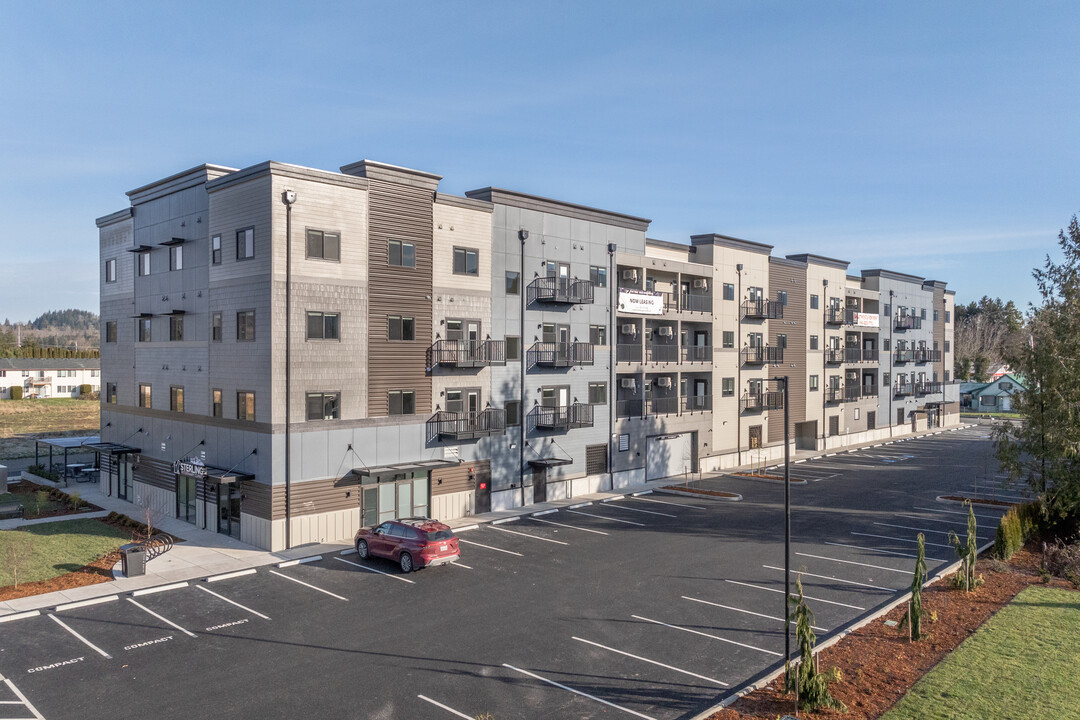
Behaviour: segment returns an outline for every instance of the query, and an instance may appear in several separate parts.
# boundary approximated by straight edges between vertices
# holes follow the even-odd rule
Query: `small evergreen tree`
[[[906,624],[909,629],[909,639],[914,642],[922,639],[923,635],[921,631],[921,620],[924,614],[921,595],[926,575],[925,550],[925,536],[921,532],[917,536],[917,552],[914,575],[911,587],[912,596],[909,602],[908,610],[900,620],[899,629],[903,629]]]
[[[978,552],[976,535],[977,529],[976,519],[970,501],[964,501],[969,510],[967,524],[967,535],[965,543],[961,543],[959,538],[953,531],[949,532],[948,539],[955,549],[959,558],[962,562],[961,575],[956,576],[954,582],[958,587],[962,587],[969,592],[980,584],[975,575],[975,566]]]
[[[819,672],[813,653],[816,637],[813,629],[814,615],[806,603],[800,577],[796,582],[797,595],[788,596],[788,604],[792,608],[788,619],[796,624],[796,636],[800,651],[800,661],[794,673],[788,660],[785,664],[787,692],[796,692],[798,708],[812,712],[825,708],[831,708],[847,712],[847,708],[843,703],[832,697],[828,690],[829,683],[840,679],[839,669],[835,667],[825,673]]]

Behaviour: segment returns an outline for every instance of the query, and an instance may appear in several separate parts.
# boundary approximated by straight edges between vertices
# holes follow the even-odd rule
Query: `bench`
[[[0,504],[0,519],[21,518],[25,516],[23,504],[12,502]]]

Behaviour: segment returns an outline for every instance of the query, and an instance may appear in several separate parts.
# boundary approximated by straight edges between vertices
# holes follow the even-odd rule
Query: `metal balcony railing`
[[[743,364],[774,364],[783,362],[784,352],[784,348],[777,346],[762,346],[758,347],[746,347],[741,350],[741,357]]]
[[[894,353],[894,363],[902,363],[913,362],[915,359],[915,350],[911,349],[897,349]]]
[[[588,343],[578,342],[536,342],[528,351],[528,364],[549,367],[566,367],[584,365],[592,365],[594,361],[594,346]]]
[[[458,340],[438,340],[428,348],[427,366],[429,370],[437,366],[464,368],[472,368],[506,364],[505,341],[501,340],[470,341]]]
[[[541,277],[533,280],[527,287],[527,302],[574,304],[583,304],[594,303],[594,287],[590,281],[577,279],[548,277]]]
[[[844,348],[826,348],[825,353],[825,362],[829,364],[841,364],[845,362]]]
[[[825,324],[842,325],[845,321],[845,312],[844,308],[828,308],[825,312]]]
[[[538,406],[534,408],[535,426],[539,429],[562,430],[593,426],[593,405],[574,403],[567,406]]]
[[[942,382],[926,381],[926,382],[915,383],[914,392],[917,395],[940,394],[944,388]]]
[[[680,358],[682,362],[711,362],[713,357],[713,348],[710,346],[685,345],[681,347]]]
[[[894,396],[903,396],[912,395],[914,392],[914,383],[898,383],[894,385]]]
[[[436,412],[427,422],[428,440],[438,439],[443,440],[467,440],[496,435],[504,434],[506,430],[506,417],[505,410],[500,408],[487,408],[479,412],[471,413],[452,412],[443,410]]]
[[[860,397],[878,397],[879,393],[878,385],[862,385],[860,389]]]
[[[677,343],[663,344],[665,343],[648,343],[645,348],[646,350],[646,361],[652,363],[665,363],[678,362],[679,356],[679,347]]]
[[[762,299],[745,301],[742,305],[742,309],[743,317],[749,319],[779,319],[783,318],[783,305],[777,301]]]
[[[680,297],[679,309],[683,311],[696,312],[712,312],[712,295],[687,293],[683,292]]]
[[[639,418],[643,416],[644,402],[641,398],[632,398],[634,399],[620,400],[616,402],[616,418]]]
[[[641,363],[643,356],[643,348],[641,344],[637,343],[621,343],[616,346],[616,361],[620,363]]]
[[[756,412],[783,408],[783,392],[779,391],[768,391],[759,393],[745,393],[742,398],[741,403],[743,412]]]
[[[862,351],[862,361],[867,362],[877,363],[879,360],[879,351],[875,348],[876,349],[863,348]]]
[[[645,416],[672,415],[678,414],[680,405],[678,396],[670,396],[668,397],[659,397],[649,398],[645,400]]]
[[[921,318],[913,315],[898,315],[895,318],[894,328],[902,330],[909,329],[921,329]]]
[[[923,348],[920,348],[915,350],[915,357],[914,361],[917,363],[940,362],[942,358],[940,350],[936,350]]]
[[[681,398],[681,409],[682,413],[708,412],[712,410],[712,399],[711,395],[688,395]]]

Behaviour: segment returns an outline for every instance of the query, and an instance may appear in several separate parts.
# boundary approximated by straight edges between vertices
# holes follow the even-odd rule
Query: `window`
[[[413,341],[415,338],[415,322],[413,317],[406,317],[392,315],[388,317],[388,339],[394,341]]]
[[[445,393],[446,403],[446,410],[451,413],[461,414],[464,410],[464,400],[463,395],[464,391],[460,389],[447,389]]]
[[[238,311],[236,315],[237,321],[236,337],[238,341],[254,341],[256,328],[255,323],[255,310],[246,310],[244,311]]]
[[[505,276],[506,283],[505,288],[505,293],[508,295],[520,295],[520,274],[516,271],[506,271]]]
[[[729,397],[734,396],[735,390],[735,378],[731,377],[722,378],[722,397]]]
[[[457,274],[478,275],[478,250],[454,247],[453,252],[453,273]]]
[[[607,287],[607,269],[599,266],[590,266],[590,282],[595,287]]]
[[[183,334],[184,317],[175,315],[170,318],[170,341],[181,341],[184,339]]]
[[[926,319],[927,315],[926,310],[927,309],[924,308],[920,309],[920,318],[922,319]]]
[[[184,412],[184,391],[183,387],[173,386],[170,389],[170,410],[174,412]]]
[[[255,393],[246,391],[237,391],[237,419],[255,421]]]
[[[859,420],[861,415],[860,410],[861,409],[857,407],[855,408],[854,409],[854,420]]]
[[[936,308],[933,311],[933,321],[938,323],[939,319],[939,312]]]
[[[311,312],[307,312],[307,339],[339,340],[339,314],[335,313]]]
[[[249,259],[254,257],[254,228],[250,227],[236,231],[236,252],[237,260],[242,260]]]
[[[945,342],[944,340],[944,352],[947,353],[951,352],[951,341],[946,340]]]
[[[890,308],[890,304],[886,303],[884,306],[884,313],[882,313],[886,316],[889,316],[891,311]]]
[[[306,234],[306,257],[310,259],[321,259],[335,261],[340,261],[340,233],[332,233],[319,230],[307,229]]]
[[[169,247],[170,259],[170,271],[183,270],[183,244],[178,244]]]
[[[944,379],[946,383],[950,382],[951,375],[951,371],[947,370],[944,373]]]
[[[222,312],[216,311],[211,314],[211,339],[215,342],[221,342],[223,338],[223,317]]]
[[[222,239],[221,235],[213,235],[211,242],[211,261],[213,265],[219,265],[222,261]]]
[[[777,291],[777,298],[782,306],[786,306],[788,301],[788,293],[785,291]]]
[[[882,340],[882,348],[884,352],[889,352],[891,349],[891,341],[888,337]]]
[[[105,283],[116,283],[116,259],[110,259],[105,262]]]
[[[590,343],[593,345],[607,345],[607,327],[604,325],[590,325]]]
[[[137,275],[142,276],[147,276],[151,274],[151,255],[149,251],[136,253],[136,265]]]
[[[819,337],[816,335],[811,335],[809,339],[809,350],[815,350],[819,349]]]
[[[883,376],[883,382],[882,380],[883,385],[887,387],[890,386],[891,378],[890,373],[884,373]]]
[[[722,331],[722,347],[729,349],[734,348],[734,331]]]
[[[106,383],[106,395],[105,399],[107,403],[112,404],[117,404],[117,398],[116,383]]]
[[[326,393],[327,392],[306,393],[307,420],[311,421],[316,420],[331,420],[340,418],[340,392]]]
[[[211,394],[211,402],[212,416],[219,418],[223,417],[222,406],[223,408],[223,393],[221,389],[212,389]]]
[[[151,342],[151,318],[147,317],[136,319],[138,342]]]
[[[117,342],[117,325],[116,321],[107,321],[105,324],[105,341],[108,343],[113,343]]]
[[[413,243],[408,243],[395,240],[388,240],[388,264],[392,266],[415,267],[415,247]]]
[[[139,384],[139,406],[145,408],[152,408],[152,393],[150,384]]]
[[[787,348],[787,334],[777,334],[777,346],[783,349]]]
[[[945,323],[951,323],[951,311],[947,310],[945,312]]]
[[[809,376],[809,391],[818,391],[819,387],[819,376],[815,374]]]
[[[521,423],[520,414],[520,401],[514,400],[505,402],[506,426],[519,426]]]
[[[389,415],[410,415],[415,414],[415,392],[410,390],[397,390],[389,392]]]
[[[520,337],[514,336],[506,336],[506,360],[520,360],[521,356],[521,348]]]
[[[603,382],[597,383],[589,383],[588,389],[589,405],[602,405],[607,404],[607,384]]]
[[[810,309],[819,309],[819,296],[815,294],[810,294]]]

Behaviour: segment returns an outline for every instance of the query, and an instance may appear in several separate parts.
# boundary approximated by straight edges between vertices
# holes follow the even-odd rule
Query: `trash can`
[[[145,574],[146,550],[145,546],[136,543],[123,545],[120,549],[122,556],[122,569],[125,577],[129,577],[141,576]]]

